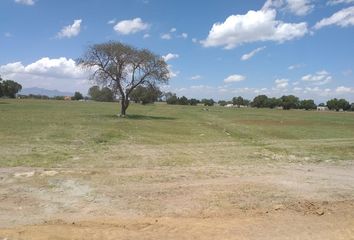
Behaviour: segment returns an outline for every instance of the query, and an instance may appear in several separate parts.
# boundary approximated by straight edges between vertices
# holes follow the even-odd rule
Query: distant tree
[[[232,99],[233,105],[239,105],[237,106],[244,105],[244,98],[240,96],[236,97],[235,97]]]
[[[350,111],[354,111],[354,103],[351,103]]]
[[[15,98],[16,94],[20,91],[21,91],[22,87],[20,84],[12,80],[2,80],[1,78],[1,89],[0,93],[2,97],[3,96],[11,98]]]
[[[285,96],[285,95],[280,98],[281,100],[281,106],[286,110],[293,109],[297,109],[299,106],[299,98],[293,95],[291,95]]]
[[[253,106],[251,107],[262,108],[267,107],[268,99],[269,98],[265,95],[260,95],[256,96],[253,100],[251,104]]]
[[[193,106],[197,105],[200,101],[194,98],[192,98],[189,100],[189,104]]]
[[[267,103],[266,102],[267,107],[271,108],[275,108],[281,106],[281,99],[273,97],[272,98],[268,98]]]
[[[178,100],[177,100],[179,105],[188,105],[189,103],[188,98],[184,96],[180,97],[182,98],[178,98]]]
[[[170,75],[166,62],[159,56],[146,49],[137,49],[129,45],[118,42],[110,42],[91,45],[86,51],[82,58],[78,60],[78,64],[83,67],[95,70],[91,78],[96,80],[99,85],[108,86],[113,93],[117,93],[120,98],[121,108],[120,115],[125,117],[127,108],[128,108],[130,95],[135,88],[139,86],[146,86],[158,83],[167,83]]]
[[[202,104],[203,102],[204,106],[213,106],[215,103],[216,102],[212,99],[202,99],[201,102]]]
[[[176,95],[177,94],[172,93],[168,92],[170,93],[165,93],[166,102],[167,104],[171,104],[174,105],[178,103],[178,99]]]
[[[302,109],[308,110],[312,110],[317,108],[316,103],[315,105],[314,100],[310,99],[308,100],[304,100],[300,101],[299,108]]]
[[[251,101],[247,99],[244,99],[243,101],[243,105],[246,106],[250,106]]]
[[[326,105],[323,103],[321,103],[317,106],[321,107],[325,107]]]
[[[339,104],[340,108],[344,110],[345,111],[349,110],[351,107],[350,103],[346,100],[344,99],[339,99]]]
[[[222,100],[218,101],[218,103],[220,106],[224,106],[228,104],[227,103],[225,100]]]
[[[99,98],[100,92],[100,87],[98,86],[92,86],[88,91],[88,95],[93,99],[91,100],[95,100]]]
[[[350,109],[350,105],[349,102],[344,99],[339,99],[335,98],[328,101],[327,102],[327,107],[331,110],[333,110],[338,111],[342,109],[343,110],[348,110]]]
[[[4,96],[3,95],[2,88],[2,79],[0,75],[0,97]]]
[[[115,94],[114,93],[111,89],[107,87],[103,87],[101,90],[101,94],[99,99],[98,100],[98,101],[107,102],[113,102],[115,98]]]
[[[54,96],[53,99],[58,100],[64,100],[65,97],[63,96]]]
[[[140,102],[143,104],[153,103],[154,102],[161,98],[162,94],[162,93],[158,87],[159,86],[151,85],[148,86],[139,86],[135,88],[132,92],[129,99],[137,103]]]
[[[72,96],[72,100],[79,100],[83,99],[83,95],[79,92],[75,92],[73,98]]]
[[[88,95],[91,96],[92,100],[104,102],[113,102],[114,100],[114,94],[110,88],[106,87],[105,87],[101,89],[100,88],[99,86],[94,86],[90,88],[88,92]]]

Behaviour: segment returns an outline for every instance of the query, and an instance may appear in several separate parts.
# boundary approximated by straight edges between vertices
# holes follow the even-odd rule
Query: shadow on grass
[[[133,114],[129,114],[125,117],[128,119],[141,120],[174,120],[177,118],[172,117],[156,116],[143,115]]]
[[[1,102],[0,100],[0,105],[3,104],[10,104],[7,102]]]
[[[133,114],[129,114],[124,118],[128,119],[137,120],[175,120],[177,119],[173,117],[155,116],[145,115]],[[108,114],[110,115],[104,115],[105,118],[109,118],[113,119],[122,118],[117,115],[112,115]]]

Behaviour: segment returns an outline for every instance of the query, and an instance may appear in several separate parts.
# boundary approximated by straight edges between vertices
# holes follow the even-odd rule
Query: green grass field
[[[128,118],[118,118],[119,104],[113,103],[25,100],[0,100],[0,166],[73,167],[84,163],[86,167],[137,167],[219,165],[224,165],[278,162],[312,162],[350,160],[354,160],[354,114],[350,113],[270,110],[266,109],[231,109],[220,107],[209,107],[209,112],[198,106],[175,106],[159,104],[145,106],[133,104],[128,108]]]

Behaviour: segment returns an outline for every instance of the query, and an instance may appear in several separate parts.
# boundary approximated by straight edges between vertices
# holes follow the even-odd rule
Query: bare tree
[[[125,116],[129,103],[129,96],[136,87],[140,85],[145,86],[154,85],[160,83],[167,83],[169,79],[169,72],[166,62],[159,56],[146,49],[138,49],[123,43],[110,41],[106,43],[90,45],[81,59],[77,61],[80,66],[93,70],[91,77],[94,80],[100,85],[106,86],[112,89],[112,91],[119,95],[121,104],[121,116]]]

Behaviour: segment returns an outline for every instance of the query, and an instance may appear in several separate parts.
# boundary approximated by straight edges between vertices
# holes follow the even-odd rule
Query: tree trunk
[[[126,115],[126,109],[128,108],[129,104],[129,100],[127,99],[122,99],[121,102],[121,111],[120,115],[121,117],[125,117]]]

